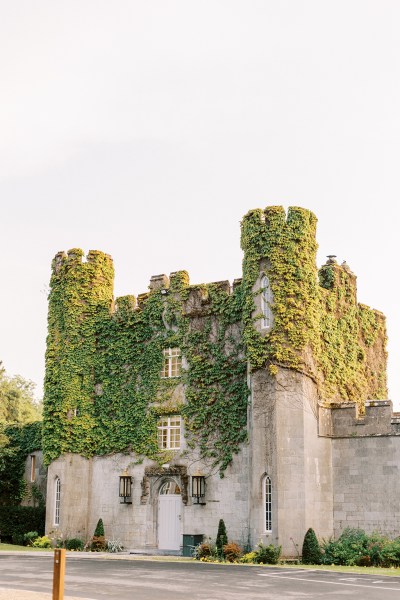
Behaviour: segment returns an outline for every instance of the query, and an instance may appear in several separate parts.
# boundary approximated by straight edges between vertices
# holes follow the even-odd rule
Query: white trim
[[[263,524],[264,532],[268,533],[272,533],[272,485],[271,478],[266,474],[262,481],[263,499]]]
[[[160,449],[180,450],[181,441],[181,419],[180,415],[174,415],[170,416],[165,416],[160,418],[158,424],[158,445]]]
[[[59,527],[60,523],[60,511],[61,489],[61,482],[59,477],[55,477],[55,495],[54,516],[54,525]]]
[[[182,361],[181,352],[179,348],[167,348],[163,350],[163,361],[164,359],[161,375],[162,378],[168,378],[179,377],[181,371]]]

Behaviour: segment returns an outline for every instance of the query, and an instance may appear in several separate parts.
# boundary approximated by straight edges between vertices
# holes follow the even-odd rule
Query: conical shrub
[[[313,529],[309,528],[305,535],[302,550],[302,564],[321,564],[321,550],[315,533]]]
[[[216,548],[218,556],[221,558],[223,557],[223,546],[227,544],[228,542],[226,527],[223,519],[220,519],[218,529],[216,541]]]

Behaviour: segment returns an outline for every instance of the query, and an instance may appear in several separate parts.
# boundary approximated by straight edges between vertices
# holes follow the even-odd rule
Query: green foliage
[[[302,564],[320,564],[321,560],[321,550],[315,533],[313,529],[309,528],[306,533],[304,538],[302,550]]]
[[[216,540],[216,550],[219,557],[222,558],[223,556],[223,546],[227,544],[228,542],[226,527],[223,519],[220,519],[219,522],[217,535]]]
[[[256,551],[252,551],[245,554],[240,558],[240,562],[245,563],[254,563],[257,556],[257,552]]]
[[[45,520],[45,511],[44,507],[14,506],[2,506],[0,510],[0,529],[2,541],[24,544],[24,534],[29,531],[36,530],[40,536],[44,534]]]
[[[183,270],[172,275],[168,290],[153,289],[136,300],[130,295],[113,301],[113,265],[110,256],[96,251],[89,252],[86,262],[82,262],[83,251],[77,249],[58,254],[54,260],[50,287],[46,367],[43,446],[46,464],[68,451],[88,456],[133,452],[161,463],[166,462],[166,455],[157,446],[157,419],[164,414],[181,414],[184,420],[188,449],[197,448],[212,470],[218,467],[221,477],[247,437],[247,412],[249,391],[246,384],[247,360],[253,370],[265,367],[276,376],[280,367],[289,368],[308,375],[316,382],[322,401],[356,401],[362,410],[365,399],[386,397],[386,335],[383,315],[356,303],[355,278],[346,266],[324,265],[317,278],[316,259],[316,217],[309,211],[296,207],[290,208],[287,215],[282,207],[269,207],[265,210],[250,211],[242,221],[243,278],[231,294],[220,284],[189,286],[188,274]],[[273,298],[274,325],[270,332],[260,331],[259,322],[262,316],[256,309],[261,291],[259,285],[260,273],[266,273],[270,281]],[[162,378],[163,348],[181,348],[187,366],[179,376],[169,380]]]
[[[104,525],[102,520],[101,518],[99,519],[94,532],[94,536],[104,536],[105,534],[104,529]]]
[[[399,540],[391,542],[379,534],[366,534],[362,529],[346,528],[337,540],[331,539],[322,543],[322,564],[346,565],[350,566],[354,565],[367,566],[385,566],[396,563],[396,547],[400,550]],[[395,554],[391,554],[393,550]],[[398,558],[400,559],[400,551]]]
[[[39,535],[37,531],[29,531],[31,532],[27,532],[23,537],[24,541],[24,545],[31,546],[33,546],[33,541],[39,537]]]
[[[257,564],[278,564],[281,553],[281,546],[277,547],[273,545],[265,545],[261,542],[257,545],[257,549],[255,551],[256,555],[253,562]]]
[[[67,550],[83,551],[84,547],[84,543],[81,539],[77,538],[73,538],[66,540],[66,541],[65,545]]]
[[[46,536],[36,538],[33,542],[33,547],[42,548],[51,548],[51,540]]]
[[[385,567],[400,567],[400,538],[395,539],[397,540],[388,541],[380,550],[379,554],[381,565]]]
[[[14,505],[20,502],[24,496],[26,489],[26,484],[23,478],[26,457],[32,452],[41,448],[42,444],[42,422],[35,422],[24,425],[17,425],[0,428],[0,441],[3,440],[3,446],[0,445],[0,504]],[[38,504],[44,504],[40,502],[38,496]]]
[[[49,301],[49,330],[46,359],[44,423],[44,440],[45,462],[49,463],[64,452],[77,452],[85,456],[131,451],[165,463],[164,452],[157,448],[157,420],[160,414],[180,413],[184,418],[189,447],[198,446],[204,458],[210,459],[211,468],[219,466],[221,476],[246,437],[248,390],[246,382],[246,361],[240,336],[234,335],[233,326],[240,327],[241,311],[241,290],[230,295],[216,284],[188,288],[188,277],[184,271],[173,274],[167,295],[155,290],[139,298],[139,308],[132,297],[117,298],[116,311],[112,313],[112,289],[113,271],[111,259],[102,253],[89,253],[87,263],[81,263],[81,251],[73,250],[67,257],[59,256],[54,260]],[[168,380],[161,377],[163,348],[179,347],[189,366],[179,377]],[[194,324],[184,308],[191,292],[204,295],[206,308]],[[185,385],[185,404],[176,400],[175,391]]]
[[[365,401],[370,398],[386,398],[386,335],[383,315],[356,302],[356,279],[346,265],[328,264],[319,269],[319,284],[317,283],[315,230],[317,221],[312,213],[302,208],[290,208],[287,215],[282,207],[269,207],[264,211],[258,210],[250,211],[244,218],[242,224],[242,247],[245,253],[243,265],[243,319],[245,326],[243,337],[252,370],[268,365],[271,374],[277,374],[279,366],[287,367],[309,375],[318,385],[320,398],[326,402],[356,401],[362,412]],[[263,317],[255,313],[255,299],[261,292],[257,283],[262,271],[269,276],[273,297],[274,326],[270,332],[259,331],[256,323]]]
[[[23,425],[27,423],[37,421],[41,419],[41,403],[36,401],[34,397],[34,383],[25,379],[18,375],[11,377],[7,376],[0,360],[0,425]]]

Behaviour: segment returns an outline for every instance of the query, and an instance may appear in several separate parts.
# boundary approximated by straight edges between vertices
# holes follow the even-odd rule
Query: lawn
[[[48,551],[52,549],[47,549],[39,548],[24,546],[16,545],[12,544],[0,543],[0,551],[20,551],[22,552],[27,551],[31,552],[32,551],[36,552],[37,551]]]

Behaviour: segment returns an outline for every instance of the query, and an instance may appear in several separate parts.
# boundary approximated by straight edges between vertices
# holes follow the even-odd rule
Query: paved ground
[[[317,599],[348,600],[392,600],[400,598],[400,577],[384,577],[295,569],[256,566],[226,565],[214,565],[205,563],[165,562],[125,558],[116,560],[107,557],[85,558],[78,554],[68,554],[65,598],[69,600],[73,598],[97,600],[182,600],[246,600]],[[0,552],[0,594],[0,600],[51,600],[53,559],[52,555],[13,555]],[[36,591],[38,595],[25,594],[23,590]]]

